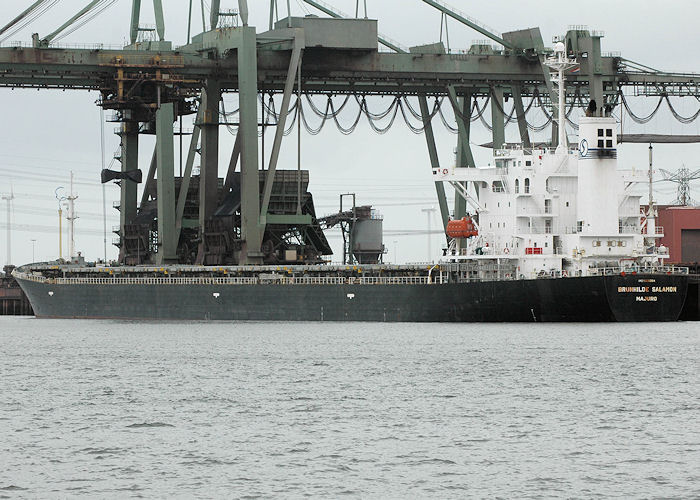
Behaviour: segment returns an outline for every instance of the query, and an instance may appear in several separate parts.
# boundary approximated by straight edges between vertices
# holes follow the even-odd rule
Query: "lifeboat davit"
[[[467,238],[479,235],[478,231],[471,218],[465,217],[459,220],[450,220],[447,225],[446,232],[447,235],[452,238]]]

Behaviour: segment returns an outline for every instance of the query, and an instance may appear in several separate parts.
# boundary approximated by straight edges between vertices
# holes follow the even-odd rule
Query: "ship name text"
[[[647,286],[620,286],[617,291],[620,293],[677,293],[677,286],[665,286],[667,287],[655,286],[651,287]]]

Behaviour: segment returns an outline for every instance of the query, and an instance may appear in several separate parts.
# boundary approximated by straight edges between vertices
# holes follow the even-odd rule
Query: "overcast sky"
[[[0,89],[0,195],[14,189],[13,264],[30,262],[34,244],[36,260],[55,259],[58,253],[57,208],[54,192],[59,186],[68,187],[70,169],[76,174],[77,203],[76,247],[92,260],[103,256],[102,215],[102,191],[99,184],[100,158],[100,111],[95,105],[96,92]],[[317,136],[302,135],[303,168],[311,170],[311,189],[320,215],[337,210],[339,192],[357,192],[359,204],[373,204],[385,215],[387,261],[424,261],[428,259],[426,235],[398,234],[427,229],[425,209],[436,205],[424,136],[414,134],[399,119],[391,130],[382,136],[371,131],[365,119],[353,135],[343,136],[331,123]],[[619,52],[625,57],[665,71],[700,72],[700,32],[696,26],[700,7],[696,1],[678,0],[664,5],[652,0],[570,2],[497,0],[479,3],[451,0],[454,5],[499,32],[539,26],[548,45],[554,35],[564,35],[569,25],[585,25],[605,32],[603,52]],[[436,42],[440,35],[440,13],[419,0],[367,0],[369,17],[379,19],[379,31],[407,46]],[[68,44],[97,43],[121,46],[128,36],[131,1],[118,0],[104,13],[60,42]],[[4,42],[3,47],[16,40],[29,43],[32,31],[46,36],[85,4],[88,0],[60,0],[45,16]],[[684,165],[700,169],[699,145],[674,146],[662,145],[655,147],[655,164],[672,171]],[[664,109],[649,125],[637,125],[622,117],[626,133],[700,134],[700,122],[682,126]],[[166,38],[178,45],[186,42],[188,0],[166,0],[165,4]],[[484,36],[450,20],[448,28],[451,48],[463,49]],[[647,145],[623,145],[620,154],[621,168],[644,168],[647,160]],[[437,121],[435,127],[441,163],[451,166],[456,138]],[[249,0],[250,24],[262,31],[267,30],[269,1]],[[0,26],[31,4],[31,0],[4,0],[0,12]],[[283,144],[279,168],[296,168],[296,140],[290,135]],[[118,214],[111,206],[118,197],[118,189],[110,184],[107,189],[108,232],[118,223]],[[105,124],[107,165],[120,141],[112,132],[117,124]],[[695,97],[673,101],[682,115],[692,115],[700,105]],[[5,204],[0,209],[0,262],[6,263]],[[225,165],[235,138],[222,127],[221,162]],[[142,139],[141,168],[147,170],[153,142],[149,137]],[[661,203],[675,199],[675,186],[659,184],[657,191]],[[291,1],[293,15],[322,14],[296,0]],[[475,124],[471,142],[478,144],[491,140],[483,126]],[[355,13],[355,0],[326,0],[344,12]],[[153,24],[152,2],[143,0],[142,24]],[[193,33],[202,29],[199,1],[194,0]],[[656,100],[633,99],[634,108],[642,115]],[[390,98],[370,100],[370,110],[379,111],[390,105]],[[474,150],[478,162],[488,162],[489,151],[479,147]],[[340,260],[339,235],[328,232]],[[517,141],[517,126],[507,127],[507,139]],[[444,238],[434,234],[432,248],[435,254]],[[108,233],[108,259],[117,256]],[[222,9],[237,7],[237,2],[222,0]],[[340,119],[346,124],[354,118],[354,109]],[[280,11],[286,14],[286,1],[279,0]],[[694,185],[694,198],[700,198],[700,186]],[[533,114],[532,121],[540,123],[541,115]],[[431,227],[435,229],[439,218],[435,214]],[[235,97],[226,96],[226,102],[235,102]],[[268,132],[268,153],[272,131]]]

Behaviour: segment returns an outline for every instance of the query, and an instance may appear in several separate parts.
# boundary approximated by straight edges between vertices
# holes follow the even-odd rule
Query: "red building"
[[[693,263],[700,262],[700,207],[674,206],[666,206],[662,205],[658,207],[658,216],[656,224],[664,228],[664,236],[659,242],[669,248],[670,256],[667,262],[672,263]]]

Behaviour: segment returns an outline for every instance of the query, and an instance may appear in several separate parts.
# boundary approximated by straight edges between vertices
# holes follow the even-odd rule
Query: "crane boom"
[[[62,25],[56,30],[47,36],[43,38],[43,42],[47,44],[49,43],[58,35],[77,20],[88,12],[98,3],[103,0],[92,0],[92,1]]]
[[[11,28],[28,15],[43,3],[47,0],[38,0],[31,5],[31,6],[26,9],[11,21],[0,29],[0,36],[5,32]]]
[[[432,0],[423,0],[423,2],[439,10],[445,14],[477,31],[485,36],[509,49],[514,49],[515,47],[498,35],[473,20],[469,19],[466,15],[458,13],[456,10],[449,7],[443,2]]]

